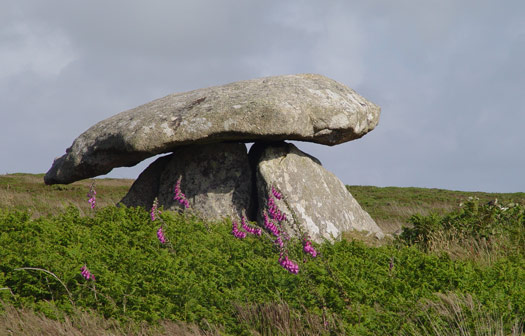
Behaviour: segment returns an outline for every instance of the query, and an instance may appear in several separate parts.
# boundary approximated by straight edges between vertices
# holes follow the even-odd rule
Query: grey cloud
[[[525,160],[519,149],[525,141],[523,105],[525,43],[524,2],[514,0],[499,2],[490,0],[396,1],[381,0],[353,2],[345,1],[197,1],[177,2],[155,1],[67,2],[51,1],[4,2],[0,7],[0,51],[8,50],[10,68],[0,76],[0,106],[3,122],[10,125],[0,137],[0,172],[42,172],[48,169],[53,157],[60,155],[82,131],[101,119],[167,94],[256,77],[287,73],[318,72],[343,82],[383,108],[378,128],[362,139],[331,148],[299,143],[300,148],[315,155],[347,184],[359,184],[439,187],[453,189],[497,191],[523,191],[525,184],[520,167],[525,166]],[[135,177],[143,166],[137,168],[116,170],[112,176]],[[23,41],[33,48],[23,48]]]

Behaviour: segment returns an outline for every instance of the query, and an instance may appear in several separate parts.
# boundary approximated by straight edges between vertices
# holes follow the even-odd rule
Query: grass
[[[219,330],[205,331],[193,324],[188,324],[180,322],[166,321],[162,321],[155,326],[144,323],[136,323],[132,321],[124,324],[114,319],[107,319],[92,310],[85,310],[75,309],[66,314],[58,310],[54,311],[58,318],[50,318],[41,313],[36,312],[32,309],[22,308],[17,308],[10,304],[0,303],[0,310],[4,310],[0,317],[0,335],[24,335],[57,336],[107,335],[118,336],[130,335],[145,336],[151,335],[164,336],[174,335],[205,336],[219,335]]]
[[[90,211],[86,195],[93,179],[64,186],[44,186],[41,175],[13,174],[0,177],[0,312],[0,334],[41,335],[313,335],[521,335],[525,321],[525,244],[524,194],[486,194],[415,188],[385,188],[350,186],[349,190],[385,231],[394,232],[402,225],[408,226],[402,234],[378,246],[364,245],[359,234],[350,234],[340,243],[314,245],[320,256],[305,258],[299,241],[290,244],[290,256],[300,264],[300,274],[292,275],[279,266],[275,249],[268,236],[237,239],[231,235],[231,222],[205,223],[193,217],[163,212],[165,233],[172,245],[168,248],[157,241],[156,233],[159,223],[152,222],[144,209],[120,208],[112,206],[124,196],[132,181],[97,179],[97,212]],[[84,263],[97,278],[96,282],[84,279],[79,270]],[[508,208],[485,204],[496,197],[502,206],[512,201],[517,205]]]
[[[438,294],[436,301],[428,300],[421,304],[422,316],[417,324],[413,324],[407,333],[409,335],[417,334],[420,335],[437,335],[450,336],[461,335],[514,336],[523,335],[524,331],[524,325],[520,324],[518,320],[511,326],[510,330],[506,330],[498,314],[485,309],[481,303],[468,294],[465,295],[452,293]],[[437,314],[442,319],[434,319]]]
[[[43,183],[44,174],[27,174],[20,173],[16,174],[0,175],[0,209],[13,209],[23,211],[30,211],[34,219],[44,215],[58,214],[69,206],[74,206],[81,210],[82,213],[89,213],[90,208],[86,200],[86,195],[89,190],[90,185],[95,181],[97,190],[101,197],[98,197],[97,202],[99,207],[114,205],[122,199],[134,181],[130,179],[89,179],[80,181],[67,185],[56,185],[48,186]]]
[[[525,204],[525,193],[491,193],[454,191],[439,189],[361,186],[346,186],[359,203],[372,217],[385,233],[399,232],[402,227],[407,224],[410,217],[415,214],[427,215],[431,213],[444,214],[457,208],[460,203],[465,201],[470,197],[478,197],[482,203],[498,199],[500,203],[516,202],[520,204]],[[46,186],[43,182],[44,174],[32,174],[19,173],[15,174],[0,175],[0,209],[6,209],[29,210],[33,217],[59,213],[72,204],[84,213],[89,213],[89,205],[86,201],[86,195],[92,182],[96,182],[98,197],[97,201],[99,208],[115,204],[123,198],[135,180],[129,179],[87,179],[67,185],[58,185]]]

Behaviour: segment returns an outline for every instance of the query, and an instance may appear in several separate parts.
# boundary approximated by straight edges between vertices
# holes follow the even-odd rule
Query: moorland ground
[[[348,186],[349,190],[363,207],[391,238],[379,241],[358,233],[346,233],[341,242],[314,245],[320,255],[316,258],[304,258],[300,242],[290,242],[290,256],[298,260],[301,270],[297,275],[290,274],[277,263],[275,247],[267,236],[238,240],[231,235],[231,222],[206,223],[185,214],[162,214],[169,246],[162,245],[156,238],[159,223],[150,221],[148,209],[116,208],[115,204],[125,195],[134,180],[110,179],[83,180],[69,185],[44,186],[42,173],[0,175],[0,295],[1,303],[0,334],[86,335],[99,334],[117,335],[222,334],[270,335],[274,334],[435,335],[454,335],[459,329],[471,334],[520,335],[525,321],[525,219],[524,215],[525,193],[500,194],[415,188]],[[86,195],[94,181],[97,189],[97,210],[91,210]],[[96,281],[85,280],[79,270],[85,263],[97,277]]]

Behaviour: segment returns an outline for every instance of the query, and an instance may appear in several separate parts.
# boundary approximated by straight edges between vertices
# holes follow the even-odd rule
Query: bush
[[[478,199],[472,198],[460,206],[459,210],[442,216],[431,214],[427,216],[413,215],[409,221],[412,227],[405,228],[399,238],[402,243],[417,246],[425,251],[440,250],[445,250],[452,245],[461,246],[467,250],[473,247],[478,250],[482,250],[493,255],[504,254],[509,256],[518,254],[523,256],[525,245],[525,207],[517,204],[512,203],[506,206],[500,206],[491,203],[480,205]]]

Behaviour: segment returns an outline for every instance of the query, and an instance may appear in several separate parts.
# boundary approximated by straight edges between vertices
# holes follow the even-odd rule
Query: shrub
[[[425,251],[441,251],[452,252],[453,255],[475,257],[481,255],[495,257],[502,255],[523,255],[525,246],[525,206],[512,203],[505,206],[500,206],[492,203],[480,205],[478,199],[472,197],[457,210],[443,216],[432,214],[426,216],[414,215],[408,220],[413,227],[405,228],[400,236],[400,241],[405,244],[417,246]]]

